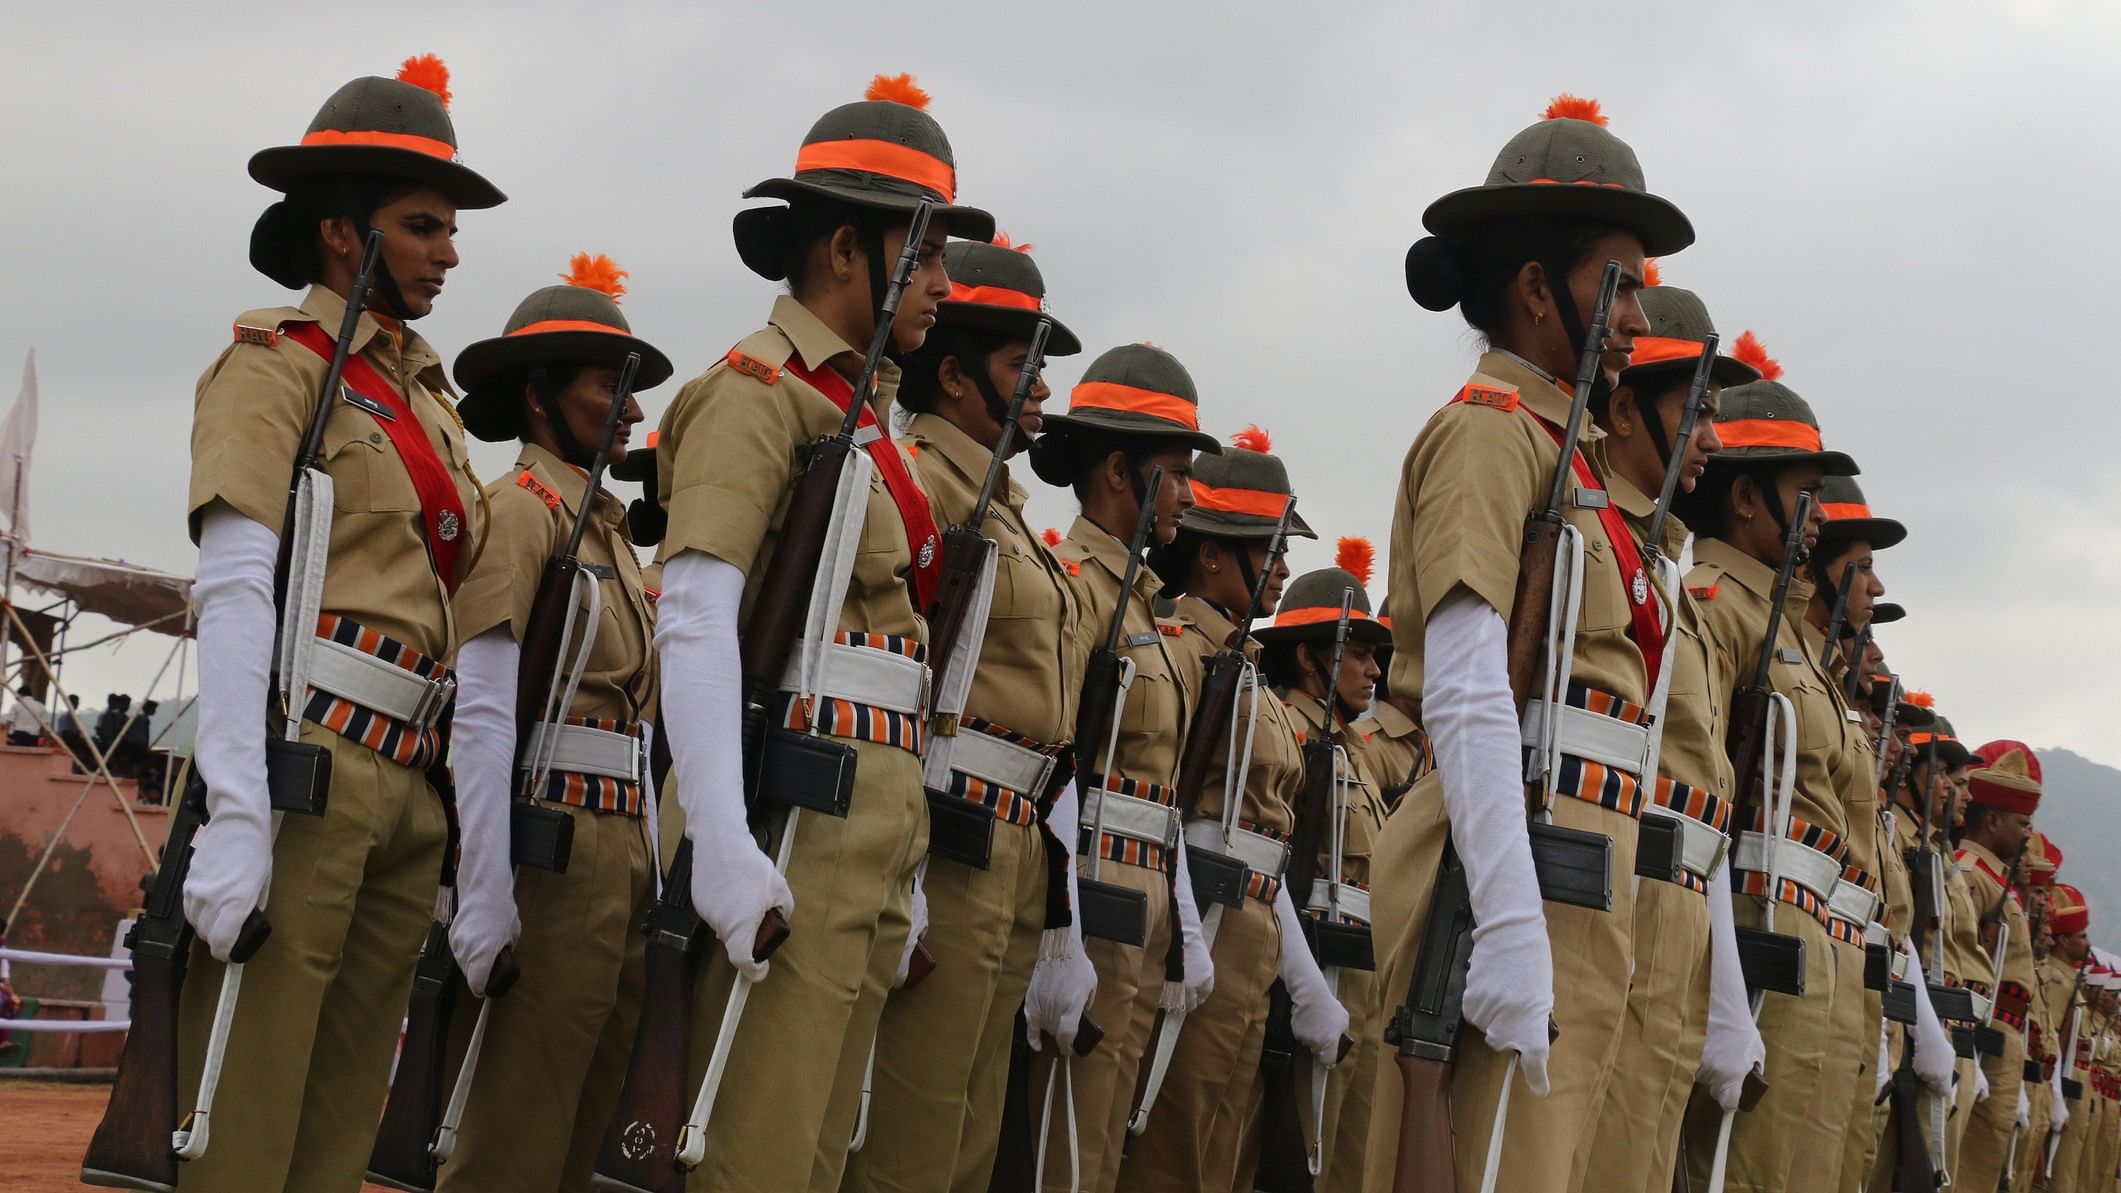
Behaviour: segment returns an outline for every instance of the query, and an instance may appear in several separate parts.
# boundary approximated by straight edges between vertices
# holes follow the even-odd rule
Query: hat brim
[[[652,445],[632,448],[619,460],[607,466],[607,475],[616,480],[626,482],[638,482],[653,488],[657,475],[656,450]]]
[[[1908,615],[1903,605],[1891,602],[1881,602],[1873,605],[1871,625],[1891,624],[1902,620]]]
[[[1220,455],[1223,449],[1221,442],[1213,436],[1154,416],[1124,410],[1091,410],[1078,413],[1041,414],[1043,433],[1071,429],[1100,433],[1138,436],[1162,439],[1199,451]]]
[[[1691,380],[1699,358],[1680,357],[1628,366],[1619,375],[1619,384],[1639,388],[1646,386],[1668,384],[1673,380]],[[1727,387],[1749,384],[1761,379],[1761,374],[1755,369],[1733,358],[1719,354],[1711,367],[1711,379]]]
[[[1270,625],[1256,626],[1251,635],[1263,644],[1287,642],[1331,640],[1339,623],[1335,620],[1322,620],[1301,625],[1283,626]],[[1349,636],[1351,640],[1363,641],[1378,646],[1390,644],[1392,631],[1373,617],[1351,617],[1349,623]]]
[[[803,181],[789,178],[768,179],[742,192],[745,199],[770,198],[792,203],[807,199],[823,199],[862,208],[910,216],[925,197],[915,194]],[[784,280],[779,267],[785,256],[785,208],[766,207],[741,209],[733,219],[732,231],[741,259],[755,272],[771,280]],[[995,217],[980,208],[931,201],[931,216],[946,219],[950,238],[989,242],[995,233]]]
[[[1423,223],[1430,232],[1443,236],[1459,235],[1481,222],[1498,218],[1534,216],[1562,216],[1618,225],[1632,230],[1642,237],[1646,256],[1665,256],[1680,251],[1692,243],[1696,235],[1689,219],[1669,200],[1637,191],[1608,186],[1516,183],[1465,188],[1436,199],[1424,212]]]
[[[484,339],[464,348],[453,365],[452,375],[464,396],[457,404],[457,411],[475,437],[496,442],[517,438],[520,433],[504,433],[495,419],[486,417],[492,404],[508,402],[513,396],[494,387],[514,374],[539,364],[567,364],[619,368],[629,353],[640,353],[641,361],[634,380],[634,392],[649,390],[670,379],[675,367],[666,355],[637,337],[621,333],[569,330]]]
[[[1827,476],[1857,476],[1861,471],[1850,455],[1836,451],[1808,451],[1800,449],[1772,447],[1725,448],[1707,457],[1706,467],[1754,467],[1765,466],[1782,467],[1808,463],[1819,463]]]
[[[1820,530],[1821,542],[1867,541],[1874,549],[1886,549],[1897,545],[1905,540],[1908,532],[1903,524],[1894,519],[1882,518],[1829,519]]]
[[[1195,506],[1186,510],[1181,519],[1181,528],[1217,538],[1249,540],[1269,540],[1279,527],[1279,519],[1265,516],[1205,510]],[[1300,512],[1291,512],[1289,535],[1317,539],[1318,535],[1304,520]]]
[[[1044,318],[1051,323],[1046,349],[1048,356],[1067,356],[1079,354],[1083,348],[1077,336],[1058,320],[1040,311],[978,303],[945,300],[937,304],[936,314],[938,326],[949,326],[996,334],[1029,341],[1039,321]]]
[[[402,178],[433,187],[451,198],[461,210],[491,209],[506,201],[506,195],[480,175],[461,164],[411,150],[377,146],[352,145],[308,146],[274,146],[254,154],[247,165],[250,176],[257,182],[284,193],[299,179],[329,175],[355,175]]]

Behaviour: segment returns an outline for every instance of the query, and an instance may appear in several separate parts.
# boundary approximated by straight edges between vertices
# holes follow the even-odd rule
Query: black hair
[[[1124,454],[1139,499],[1146,497],[1147,461],[1151,456],[1185,443],[1174,437],[1111,432],[1092,427],[1057,427],[1037,437],[1029,456],[1034,473],[1049,485],[1070,487],[1080,503],[1087,495],[1091,478],[1106,459],[1115,452]]]
[[[492,400],[459,403],[458,411],[468,433],[484,441],[497,442],[524,438],[527,432],[525,394],[532,381],[532,373],[542,370],[547,391],[555,397],[569,388],[584,369],[593,366],[578,362],[534,365],[508,370],[489,383],[486,392],[492,393]]]
[[[890,263],[880,260],[884,232],[907,222],[905,215],[828,199],[807,197],[793,201],[779,219],[782,223],[780,271],[792,295],[800,295],[809,283],[811,250],[817,242],[835,234],[841,227],[852,226],[865,254],[880,259],[871,262],[871,287],[880,299]]]
[[[317,226],[326,220],[344,217],[365,229],[376,210],[418,189],[422,184],[406,179],[372,175],[322,175],[296,180],[283,199],[267,208],[253,226],[250,244],[250,261],[260,272],[290,289],[299,289],[321,280],[322,263]]]
[[[1294,690],[1301,687],[1305,678],[1314,673],[1303,665],[1296,652],[1298,640],[1279,639],[1262,645],[1258,666],[1261,673],[1272,687],[1285,690]]]
[[[1181,525],[1170,543],[1153,545],[1147,553],[1145,563],[1162,581],[1164,593],[1173,596],[1189,593],[1193,565],[1198,561],[1201,548],[1209,542],[1218,543],[1240,559],[1246,558],[1251,540],[1230,536],[1219,536]],[[1249,568],[1249,563],[1240,566]]]
[[[899,408],[916,413],[932,412],[941,391],[939,375],[944,360],[955,356],[961,370],[976,378],[985,376],[993,354],[1009,342],[1009,337],[1001,333],[954,326],[938,326],[931,329],[921,347],[899,357],[903,372],[896,398]]]
[[[2002,818],[2003,811],[1969,799],[1966,803],[1962,816],[1963,822],[1961,828],[1962,835],[1979,832],[1992,820]]]
[[[1426,236],[1409,249],[1404,266],[1409,291],[1419,304],[1438,313],[1458,306],[1467,323],[1491,342],[1501,329],[1505,295],[1526,262],[1572,271],[1590,257],[1597,241],[1620,228],[1574,216],[1509,216],[1487,220],[1448,236]],[[1559,289],[1566,285],[1566,278],[1549,278],[1549,284]]]

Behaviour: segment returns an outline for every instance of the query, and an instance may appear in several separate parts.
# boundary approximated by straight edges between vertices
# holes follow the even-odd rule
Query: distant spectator
[[[85,735],[80,721],[79,712],[80,699],[78,695],[68,695],[68,707],[60,712],[55,728],[59,740],[78,762],[84,762],[88,756]]]
[[[98,751],[107,755],[115,744],[125,719],[125,710],[130,702],[130,697],[111,692],[107,697],[106,706],[97,718],[93,736]]]
[[[18,689],[16,700],[8,718],[8,745],[17,747],[34,746],[39,743],[48,714],[44,705],[34,697],[34,688],[25,684]]]

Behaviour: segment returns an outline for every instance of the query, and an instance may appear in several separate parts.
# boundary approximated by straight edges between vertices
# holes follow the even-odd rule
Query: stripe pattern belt
[[[1845,943],[1864,944],[1867,926],[1874,921],[1883,909],[1884,901],[1877,891],[1877,880],[1874,876],[1852,864],[1847,864],[1828,897],[1829,920],[1827,927],[1830,936]]]
[[[1068,749],[1068,743],[1043,743],[977,717],[961,717],[954,743],[948,793],[982,805],[1003,822],[1026,828],[1039,822],[1040,804],[1053,777],[1057,759]]]
[[[335,689],[351,690],[357,685],[333,683],[328,675],[340,664],[322,662],[334,656],[328,649],[315,652],[319,663],[307,686],[302,717],[359,744],[400,765],[424,771],[439,758],[442,744],[436,725],[454,692],[454,678],[449,668],[406,645],[338,614],[324,613],[318,617],[317,637],[406,672],[415,687],[423,687],[430,695],[414,700],[398,701],[382,696],[363,696],[375,703],[363,703]],[[393,709],[373,706],[395,702]]]
[[[890,693],[894,708],[879,698],[868,701],[834,693],[830,663],[824,690],[807,702],[785,689],[778,696],[777,722],[789,730],[808,731],[812,715],[819,733],[844,739],[887,745],[918,754],[924,748],[925,732],[921,710],[926,688],[926,645],[908,637],[855,631],[840,631],[834,635],[834,646],[876,651],[906,659],[923,668],[917,672],[905,667],[904,682],[919,690]]]
[[[1288,834],[1245,820],[1239,820],[1231,840],[1231,851],[1247,868],[1244,891],[1245,896],[1271,904],[1283,888],[1282,876],[1286,871],[1289,860]]]
[[[1798,908],[1826,927],[1828,922],[1827,898],[1843,871],[1846,847],[1837,833],[1792,816],[1786,839],[1777,846],[1778,888],[1771,896],[1777,901]],[[1765,808],[1750,808],[1745,810],[1732,865],[1734,889],[1749,896],[1769,897],[1766,863]]]
[[[1974,1011],[1978,1019],[1985,1019],[1989,1017],[1993,1003],[1991,998],[1989,985],[1982,981],[1964,981],[1947,974],[1945,983],[1947,987],[1958,987],[1963,986],[1973,993]]]
[[[1639,779],[1641,751],[1637,753],[1633,771],[1611,763],[1569,754],[1570,720],[1565,712],[1561,729],[1563,757],[1553,777],[1554,794],[1570,796],[1631,817],[1638,817],[1648,797]],[[1568,707],[1620,722],[1619,728],[1640,731],[1650,718],[1647,710],[1642,706],[1572,680],[1565,699]]]
[[[1730,803],[1703,789],[1668,778],[1661,777],[1656,780],[1650,802],[1644,809],[1645,814],[1665,815],[1679,822],[1681,837],[1681,856],[1680,885],[1698,894],[1707,895],[1709,878],[1730,843],[1727,833],[1731,815]]]
[[[636,764],[632,779],[613,773],[599,773],[564,768],[565,758],[558,758],[548,773],[539,798],[600,813],[637,817],[643,815],[645,802],[638,777],[638,761],[643,735],[640,721],[568,716],[562,725],[633,739]]]
[[[1077,855],[1088,853],[1099,800],[1114,797],[1105,805],[1104,830],[1096,848],[1101,859],[1165,872],[1170,863],[1170,851],[1180,838],[1175,789],[1122,776],[1094,778],[1083,798]]]
[[[1370,887],[1365,883],[1343,881],[1338,884],[1338,899],[1340,915],[1343,921],[1369,927],[1372,919]],[[1333,883],[1322,878],[1315,879],[1304,913],[1314,919],[1321,919],[1331,904]]]

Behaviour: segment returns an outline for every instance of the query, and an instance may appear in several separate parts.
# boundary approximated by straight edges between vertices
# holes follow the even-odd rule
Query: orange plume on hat
[[[1035,245],[1029,242],[1019,244],[1012,241],[1006,232],[997,230],[991,242],[998,247],[1009,249],[1028,255],[1035,251]]]
[[[1250,424],[1231,436],[1232,445],[1241,449],[1264,454],[1272,451],[1271,439],[1267,431],[1254,424]]]
[[[924,111],[930,102],[930,94],[915,84],[914,76],[909,73],[888,76],[880,73],[874,77],[864,96],[865,100],[895,102]]]
[[[611,297],[616,302],[628,291],[622,280],[630,276],[629,271],[620,268],[608,256],[584,252],[575,254],[570,261],[570,272],[559,276],[567,284],[599,291]]]
[[[1644,286],[1649,287],[1657,287],[1662,285],[1661,271],[1657,258],[1652,257],[1645,260],[1644,279]]]
[[[1052,527],[1047,527],[1042,531],[1041,538],[1049,547],[1058,547],[1064,538],[1057,529]]]
[[[1732,353],[1734,358],[1758,371],[1764,380],[1772,381],[1779,380],[1784,374],[1783,368],[1778,361],[1768,356],[1763,344],[1751,330],[1746,330],[1736,341]]]
[[[1925,709],[1934,709],[1935,702],[1932,694],[1925,690],[1916,690],[1905,693],[1905,699],[1910,704]]]
[[[1366,589],[1372,579],[1374,564],[1374,545],[1366,538],[1355,536],[1345,536],[1338,539],[1336,547],[1335,565],[1353,576]]]
[[[445,109],[449,107],[452,95],[449,89],[450,73],[444,62],[435,54],[430,53],[406,58],[395,77],[399,80],[430,91],[439,97]]]
[[[1582,120],[1603,127],[1608,126],[1608,119],[1595,99],[1577,97],[1568,93],[1558,94],[1543,113],[1542,119],[1573,119]]]

